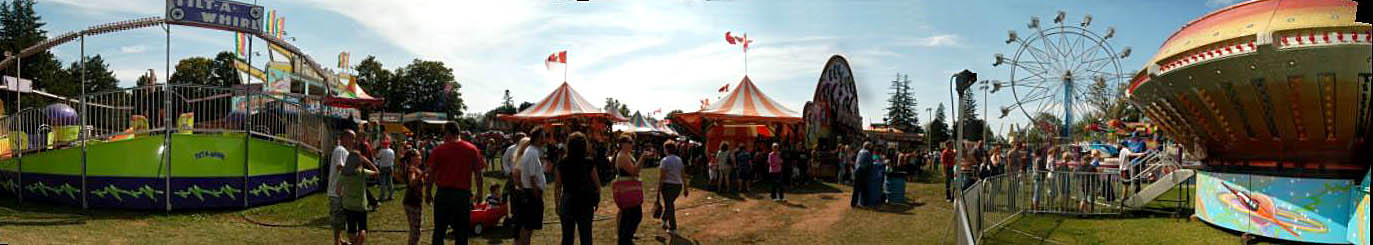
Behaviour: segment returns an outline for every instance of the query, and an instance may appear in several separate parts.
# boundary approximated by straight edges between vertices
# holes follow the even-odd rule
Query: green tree
[[[891,92],[888,101],[887,114],[884,120],[890,127],[910,133],[919,133],[922,131],[919,125],[919,116],[915,108],[918,106],[910,91],[910,80],[897,73],[897,78],[891,82],[890,88]]]
[[[606,97],[605,104],[602,109],[607,112],[618,112],[618,107],[619,109],[620,105],[619,101],[613,98]]]
[[[135,85],[139,87],[148,86],[154,85],[157,79],[157,78],[150,76],[152,74],[146,73],[144,73],[139,76],[136,80],[136,81]]]
[[[47,39],[46,31],[41,28],[46,25],[34,9],[35,1],[31,0],[0,1],[0,56],[6,51],[19,56],[20,50],[34,45]],[[49,51],[45,50],[23,58],[18,71],[13,67],[5,67],[5,75],[13,76],[15,72],[23,73],[19,77],[33,81],[32,87],[36,90],[46,90],[50,87],[61,83],[67,79],[68,75],[60,62]],[[25,108],[41,107],[53,101],[45,97],[27,93],[23,98]],[[0,95],[0,99],[11,101],[15,100],[14,94]],[[14,112],[23,108],[17,108],[5,107],[10,112]]]
[[[215,79],[211,67],[215,64],[213,60],[202,57],[190,57],[180,60],[174,67],[174,71],[169,79],[171,84],[191,84],[208,85]]]
[[[230,87],[241,84],[243,83],[239,73],[235,66],[236,55],[232,52],[222,51],[215,56],[211,70],[212,79],[209,85],[223,87]]]
[[[926,124],[926,132],[928,132],[930,140],[937,143],[946,141],[952,138],[951,133],[953,132],[949,129],[949,125],[946,119],[946,110],[945,105],[941,103],[935,111],[935,118],[930,123]]]
[[[395,71],[396,83],[392,85],[394,90],[388,100],[398,100],[403,107],[411,108],[406,112],[423,111],[445,112],[452,116],[462,115],[466,107],[461,97],[460,89],[461,85],[456,81],[451,69],[447,67],[441,62],[415,59],[412,63]],[[445,94],[445,88],[448,88]]]
[[[975,120],[979,119],[978,109],[977,101],[975,100],[975,96],[970,93],[964,95],[962,99],[963,100],[963,104],[961,109],[962,113],[960,120]]]
[[[394,74],[390,71],[384,68],[383,64],[377,60],[374,56],[368,56],[355,67],[358,84],[366,91],[370,94],[379,98],[387,99],[382,109],[388,111],[402,111],[402,104],[403,100],[396,98],[392,95],[394,80]]]
[[[85,92],[90,93],[117,89],[117,85],[118,81],[113,72],[108,70],[108,66],[100,55],[87,57],[84,71],[85,75]],[[71,82],[60,83],[54,84],[46,90],[51,93],[68,97],[75,98],[80,95],[81,87],[81,75],[83,72],[80,62],[72,62],[63,74],[68,78],[63,79]]]
[[[509,89],[505,90],[502,98],[502,102],[501,107],[507,107],[511,109],[514,109],[513,98],[510,94],[510,93]]]
[[[518,107],[516,111],[523,111],[528,108],[534,106],[534,104],[530,102],[522,102]]]
[[[617,100],[613,98],[606,98],[605,104],[603,110],[607,112],[618,112],[622,116],[629,117],[631,112],[626,105]]]
[[[191,57],[180,60],[175,66],[175,70],[169,80],[170,84],[190,84],[220,87],[231,87],[242,83],[239,74],[234,66],[234,54],[229,52],[219,52],[214,59],[202,57]]]
[[[510,115],[518,113],[517,109],[513,103],[513,99],[510,95],[509,90],[505,90],[502,105],[489,111],[482,115],[482,120],[487,121],[496,120],[499,114]]]

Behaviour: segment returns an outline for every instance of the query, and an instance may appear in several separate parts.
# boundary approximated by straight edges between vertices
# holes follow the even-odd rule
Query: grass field
[[[679,198],[679,236],[669,236],[658,228],[660,221],[645,217],[635,242],[643,244],[951,244],[952,205],[943,201],[943,182],[927,181],[908,184],[907,195],[912,203],[886,206],[875,210],[849,208],[850,187],[842,185],[813,183],[789,193],[786,202],[769,201],[763,185],[754,186],[755,194],[718,194],[698,189],[703,181],[694,179],[690,197]],[[241,210],[156,212],[90,210],[30,202],[21,205],[12,197],[0,197],[0,243],[21,244],[293,244],[328,243],[332,235],[327,226],[327,200],[321,192],[299,200]],[[1136,216],[1128,218],[1078,219],[1055,216],[1024,216],[1013,221],[1008,228],[988,233],[986,242],[993,244],[1209,244],[1239,242],[1238,236],[1183,218]],[[380,244],[404,244],[406,237],[403,209],[398,201],[386,202],[369,216],[369,242]],[[606,191],[593,230],[596,244],[613,244],[615,240],[614,208]],[[548,202],[544,229],[535,233],[534,244],[556,244],[561,234],[552,202]],[[508,229],[496,228],[472,239],[474,244],[511,244],[512,233]],[[645,188],[651,191],[657,186],[657,169],[645,169]],[[426,205],[424,226],[431,227],[432,212]],[[427,244],[430,233],[426,230],[421,241]],[[497,178],[486,178],[487,183],[501,183]]]

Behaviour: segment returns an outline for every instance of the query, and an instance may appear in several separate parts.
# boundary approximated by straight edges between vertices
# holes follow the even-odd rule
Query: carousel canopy
[[[570,87],[568,83],[564,82],[548,96],[534,105],[513,115],[500,115],[499,119],[510,121],[542,121],[564,119],[581,117],[588,118],[605,118],[614,121],[626,121],[627,119],[615,112],[606,112],[590,103],[574,90]]]

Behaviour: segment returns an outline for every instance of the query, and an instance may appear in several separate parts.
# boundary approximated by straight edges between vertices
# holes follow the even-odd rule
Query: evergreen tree
[[[0,56],[7,52],[17,56],[21,50],[34,45],[47,39],[46,31],[41,28],[46,25],[34,9],[35,1],[31,0],[0,1]],[[49,51],[45,50],[22,58],[22,63],[17,67],[5,67],[5,76],[13,76],[17,71],[21,78],[33,81],[33,90],[43,90],[66,81],[69,77],[62,65]],[[41,107],[53,102],[46,97],[26,93],[23,97],[25,108],[32,108]],[[15,98],[13,94],[0,95],[0,99],[12,102]],[[12,113],[23,108],[16,108],[6,107],[5,109]]]
[[[963,99],[963,107],[960,109],[963,113],[960,118],[960,120],[976,120],[980,118],[977,108],[978,108],[977,102],[974,97],[976,97],[970,93],[964,95]]]
[[[951,131],[947,122],[945,113],[946,109],[944,104],[941,103],[935,111],[935,117],[927,126],[926,132],[930,133],[929,137],[932,142],[937,143],[946,141],[952,138]]]
[[[530,102],[523,102],[517,107],[517,111],[523,111],[528,108],[534,106],[534,104]]]
[[[87,93],[91,93],[103,91],[113,90],[118,88],[118,80],[113,72],[108,70],[108,65],[104,63],[103,58],[99,55],[87,57],[84,70],[85,76],[85,88]],[[54,84],[57,85],[47,89],[51,93],[74,98],[80,95],[82,68],[80,62],[72,62],[65,72],[69,78],[63,80],[69,80],[73,82]]]
[[[502,102],[501,107],[507,107],[513,109],[514,109],[515,105],[513,103],[513,98],[510,94],[510,92],[508,89],[504,91],[504,94],[502,98]]]
[[[910,133],[919,133],[922,131],[919,125],[919,116],[915,109],[918,106],[910,91],[910,82],[908,78],[898,74],[896,80],[891,81],[891,92],[888,101],[887,116],[883,119],[890,127]]]

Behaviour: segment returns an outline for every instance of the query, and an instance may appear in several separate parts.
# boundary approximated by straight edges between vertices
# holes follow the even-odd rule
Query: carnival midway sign
[[[262,31],[264,10],[262,6],[234,1],[222,0],[167,0],[166,7],[166,20],[171,23],[234,31],[249,33],[258,33]]]

